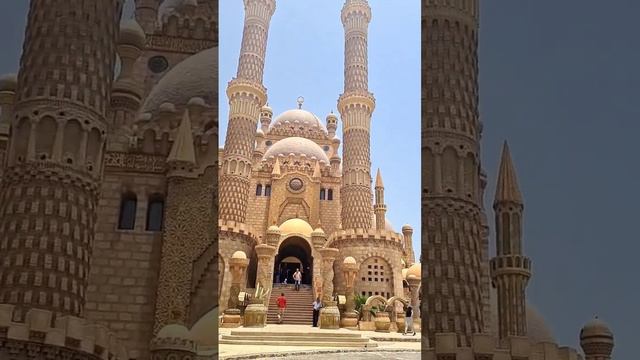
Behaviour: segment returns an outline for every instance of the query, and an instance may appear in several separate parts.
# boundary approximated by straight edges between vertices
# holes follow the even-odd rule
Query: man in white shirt
[[[295,282],[295,290],[298,291],[299,291],[301,282],[302,275],[299,269],[297,269],[293,276],[293,278]]]
[[[322,307],[321,300],[320,302],[320,297],[317,297],[315,301],[312,303],[313,307],[313,327],[317,327],[317,325],[319,317],[319,312]]]

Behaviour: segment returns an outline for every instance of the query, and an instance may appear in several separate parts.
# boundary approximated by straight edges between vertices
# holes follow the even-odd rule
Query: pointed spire
[[[315,178],[321,178],[321,173],[319,161],[317,161],[315,165],[314,171],[312,177]]]
[[[278,159],[277,157],[272,171],[272,175],[277,175],[277,176],[281,175],[281,170],[279,161],[279,157]]]
[[[188,111],[185,111],[181,122],[174,142],[167,160],[169,162],[177,161],[178,162],[185,162],[195,164],[196,162],[194,144],[192,133],[191,122]]]
[[[505,141],[503,147],[499,172],[494,203],[506,201],[522,204],[523,202],[519,188],[515,168],[512,161],[509,148],[507,141]]]
[[[382,178],[380,169],[378,168],[376,176],[376,180],[375,187],[378,188],[383,188],[384,186]]]

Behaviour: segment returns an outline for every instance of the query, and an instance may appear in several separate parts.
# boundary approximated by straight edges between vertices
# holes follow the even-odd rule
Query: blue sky
[[[387,217],[397,232],[405,222],[414,227],[414,250],[418,260],[420,253],[420,125],[420,70],[420,1],[415,0],[396,2],[372,0],[370,4],[373,14],[369,29],[369,88],[376,98],[376,108],[372,116],[371,143],[372,177],[377,168],[381,168],[385,187],[385,199],[388,208]],[[276,116],[284,111],[297,107],[296,100],[299,95],[305,98],[303,107],[317,115],[323,122],[329,111],[336,111],[337,100],[343,89],[344,34],[340,17],[343,0],[326,1],[297,0],[293,1],[278,1],[270,26],[264,76],[264,84],[268,90],[269,102]],[[235,76],[242,35],[244,13],[242,1],[222,1],[220,5],[220,94],[224,94],[229,80]],[[228,105],[226,96],[220,96],[220,142],[223,143],[228,119]],[[340,120],[338,137],[342,138]]]

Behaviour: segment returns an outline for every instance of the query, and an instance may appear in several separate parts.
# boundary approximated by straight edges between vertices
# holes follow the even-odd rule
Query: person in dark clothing
[[[413,324],[413,309],[411,305],[409,305],[405,313],[405,329],[403,335],[407,335],[409,329],[410,327],[413,333],[413,337],[416,333]]]

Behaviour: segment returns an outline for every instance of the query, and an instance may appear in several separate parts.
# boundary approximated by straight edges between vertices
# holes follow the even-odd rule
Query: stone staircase
[[[307,285],[302,285],[299,291],[294,291],[294,285],[286,285],[274,284],[269,301],[269,305],[267,315],[267,324],[278,324],[278,308],[276,300],[283,292],[287,300],[287,306],[282,324],[301,325],[312,325],[313,313],[313,309],[312,304],[314,299],[311,286]]]
[[[375,348],[379,344],[367,338],[363,338],[359,333],[313,332],[250,331],[231,331],[230,335],[222,335],[219,344],[244,345],[283,346],[302,346],[325,347],[352,348]]]

